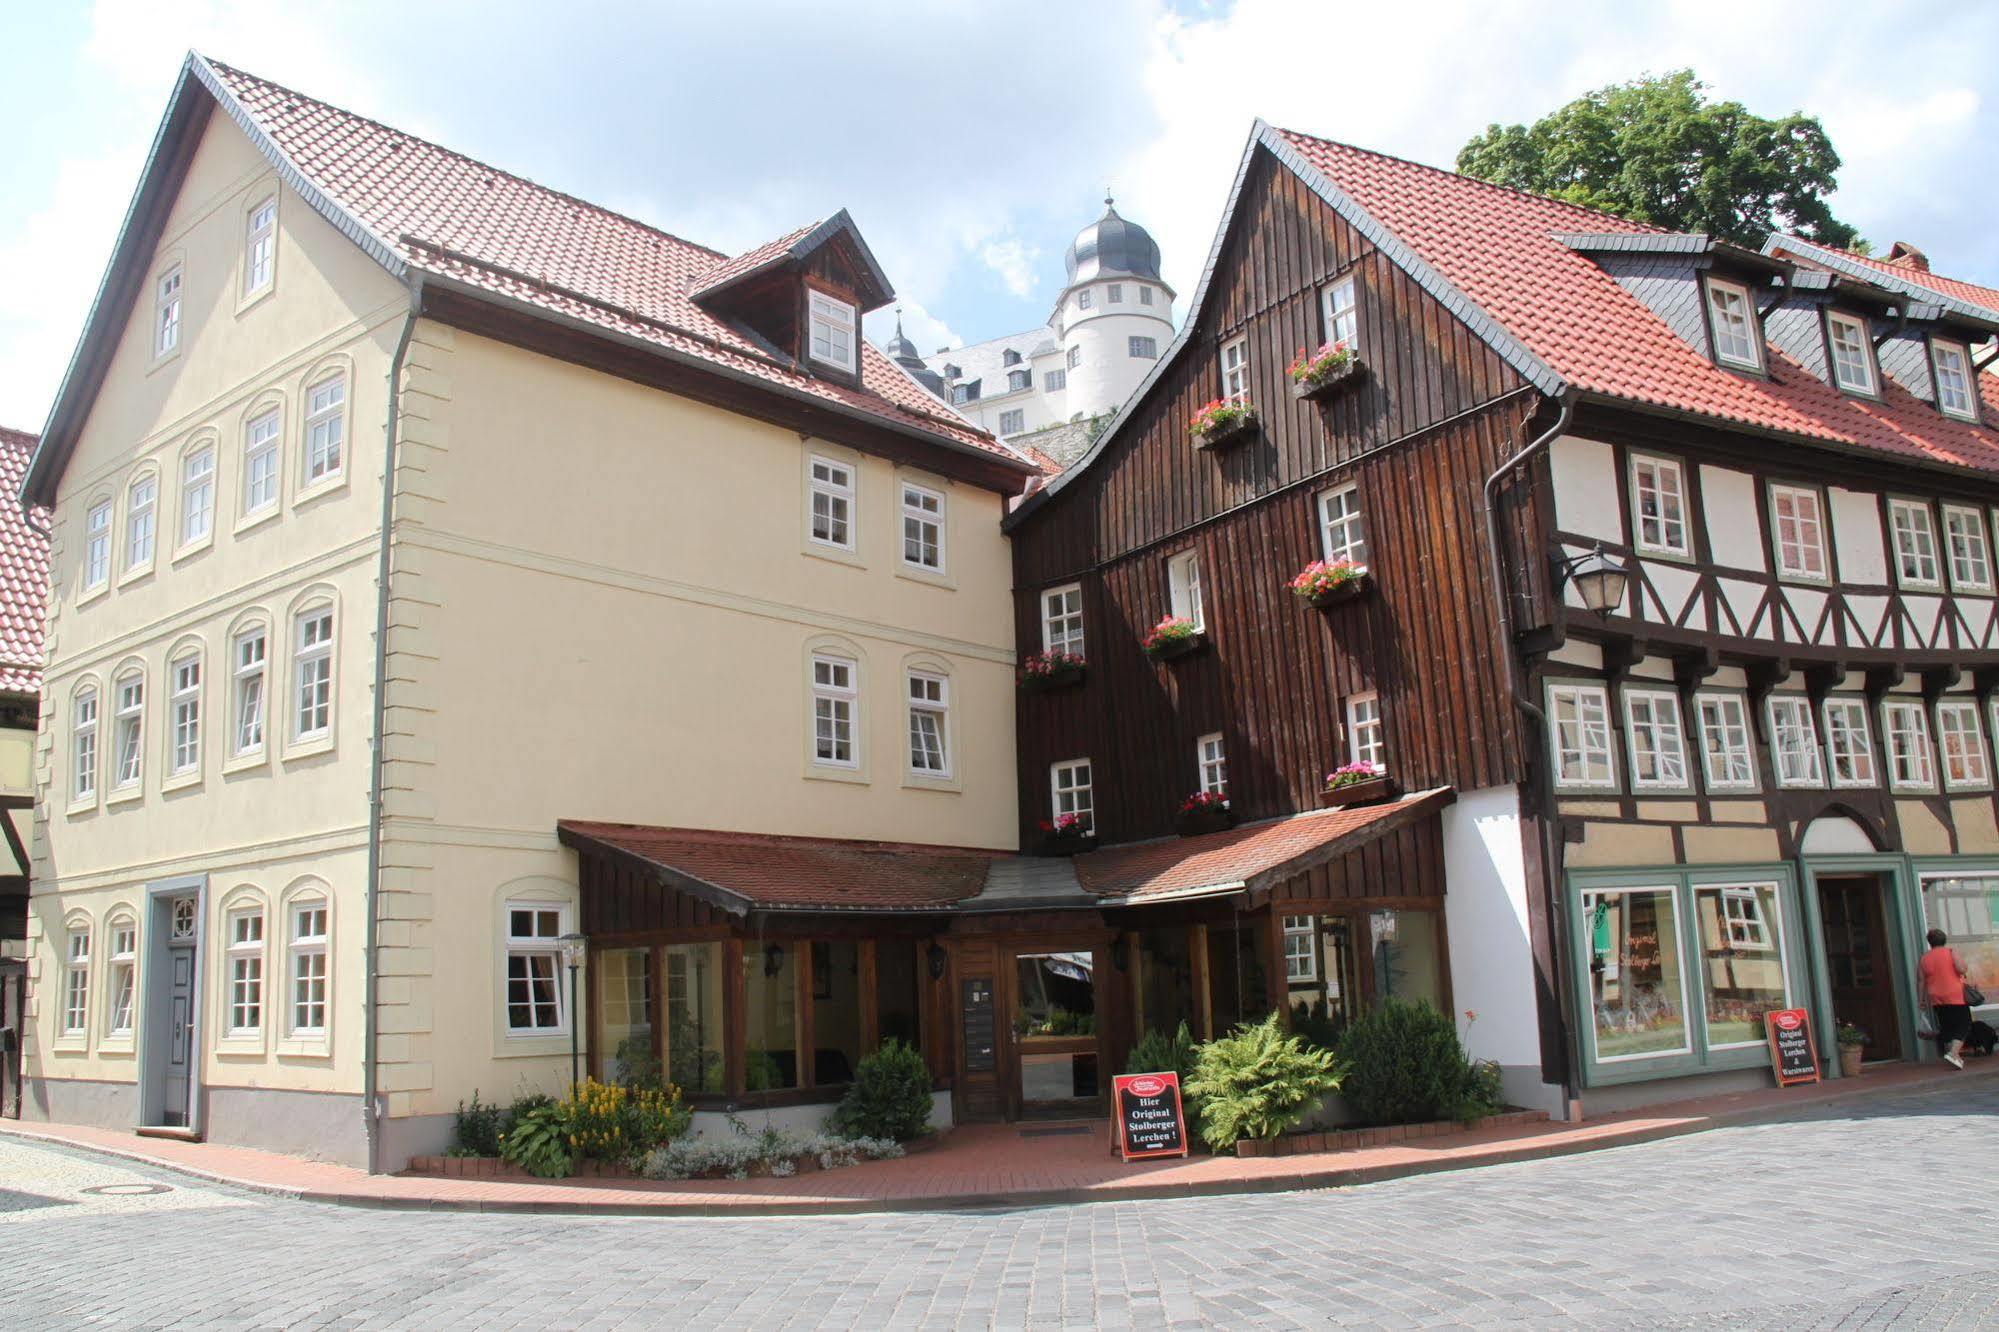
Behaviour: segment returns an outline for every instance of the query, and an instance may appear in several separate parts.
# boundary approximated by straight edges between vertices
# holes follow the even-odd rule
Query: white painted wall
[[[1747,473],[1703,464],[1700,471],[1706,530],[1714,561],[1720,565],[1743,570],[1768,571],[1758,510],[1758,493],[1755,479]]]
[[[1878,496],[1870,493],[1850,491],[1836,486],[1828,489],[1836,572],[1843,583],[1883,584],[1889,581]]]
[[[1615,455],[1609,445],[1573,437],[1563,437],[1550,446],[1557,526],[1562,530],[1613,542],[1623,541]]]

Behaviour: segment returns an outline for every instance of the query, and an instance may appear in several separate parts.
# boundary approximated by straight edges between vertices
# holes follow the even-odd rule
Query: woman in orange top
[[[1932,928],[1927,935],[1929,949],[1919,961],[1918,972],[1921,991],[1926,1002],[1934,1007],[1939,1045],[1947,1062],[1960,1069],[1964,1066],[1959,1050],[1969,1033],[1970,1011],[1964,988],[1965,966],[1954,950],[1948,947],[1945,931]]]

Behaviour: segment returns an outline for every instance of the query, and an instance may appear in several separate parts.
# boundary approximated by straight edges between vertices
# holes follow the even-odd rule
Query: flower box
[[[1292,396],[1299,400],[1326,400],[1338,396],[1365,376],[1365,366],[1357,356],[1349,356],[1343,363],[1317,377],[1293,379]]]
[[[1338,606],[1361,598],[1372,589],[1371,575],[1363,574],[1346,581],[1326,588],[1305,598],[1312,607],[1322,609]]]
[[[1315,559],[1289,581],[1288,586],[1295,595],[1315,607],[1323,607],[1341,604],[1362,595],[1370,584],[1369,568],[1347,557],[1331,562]]]
[[[1023,662],[1018,675],[1020,688],[1025,692],[1035,693],[1048,692],[1074,686],[1083,680],[1086,667],[1083,659],[1070,654],[1054,653],[1033,654]]]
[[[1192,431],[1196,449],[1206,451],[1216,451],[1228,448],[1247,440],[1257,427],[1258,419],[1253,412],[1231,417],[1211,427]]]
[[[1039,848],[1039,854],[1048,857],[1071,857],[1094,850],[1098,844],[1095,835],[1079,836],[1050,834],[1044,835]]]
[[[1385,775],[1336,786],[1328,785],[1320,794],[1320,804],[1326,808],[1354,807],[1380,803],[1397,797],[1397,789],[1394,780]]]
[[[1181,809],[1176,818],[1176,832],[1183,837],[1199,836],[1228,830],[1235,825],[1235,816],[1227,804]]]
[[[1169,661],[1194,654],[1206,647],[1208,640],[1204,633],[1195,633],[1187,636],[1170,638],[1147,644],[1144,649],[1148,657],[1155,661]]]

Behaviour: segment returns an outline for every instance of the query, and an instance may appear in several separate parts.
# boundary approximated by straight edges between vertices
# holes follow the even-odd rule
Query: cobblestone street
[[[1999,1326],[1999,1155],[1992,1084],[1978,1083],[1847,1101],[1780,1123],[1740,1127],[1568,1158],[1417,1178],[1347,1190],[967,1213],[810,1218],[646,1219],[390,1213],[272,1200],[20,1140],[0,1141],[0,1228],[11,1256],[6,1324],[20,1328],[104,1325],[713,1327],[1419,1325],[1722,1327]]]

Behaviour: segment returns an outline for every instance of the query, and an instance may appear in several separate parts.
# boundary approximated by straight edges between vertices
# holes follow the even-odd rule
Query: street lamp
[[[1574,585],[1585,608],[1600,617],[1606,618],[1623,604],[1629,580],[1629,572],[1625,565],[1605,553],[1599,542],[1592,552],[1560,561],[1558,572],[1560,580]]]
[[[577,973],[586,952],[587,940],[586,935],[571,932],[561,935],[557,941],[568,969],[569,989],[569,1024],[571,1028],[571,1096],[573,1100],[580,1085],[579,1014],[577,1003]]]

